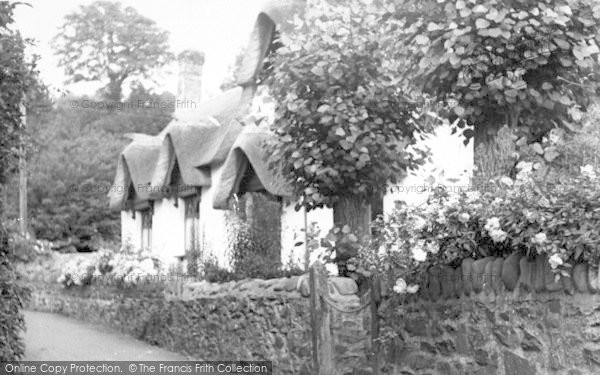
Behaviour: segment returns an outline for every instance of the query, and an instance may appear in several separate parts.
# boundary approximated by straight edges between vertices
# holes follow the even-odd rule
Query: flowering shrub
[[[440,264],[457,267],[464,258],[471,257],[476,259],[488,256],[504,256],[517,250],[530,257],[544,255],[557,275],[565,275],[573,263],[586,262],[595,265],[600,262],[600,234],[597,229],[600,225],[600,195],[596,147],[600,142],[600,129],[596,116],[596,121],[587,121],[586,134],[570,135],[555,129],[533,144],[516,131],[507,130],[515,146],[513,158],[515,166],[508,174],[491,180],[482,191],[465,191],[452,194],[440,188],[422,206],[414,207],[399,202],[393,214],[385,219],[381,218],[374,223],[376,236],[361,246],[358,256],[351,260],[352,266],[358,273],[384,272],[392,282],[393,290],[400,293],[408,293],[414,290],[406,281],[419,283],[427,268]]]
[[[157,259],[152,257],[146,253],[133,254],[123,253],[118,253],[103,250],[84,257],[78,257],[73,259],[66,264],[62,273],[57,281],[67,287],[75,285],[88,285],[96,282],[100,279],[103,283],[113,284],[121,286],[131,286],[150,279],[155,278],[160,275],[161,267],[161,262]]]
[[[600,191],[595,169],[590,166],[582,166],[578,175],[563,175],[554,179],[548,179],[548,173],[536,175],[536,171],[542,168],[531,162],[517,163],[516,179],[504,177],[494,180],[495,189],[482,193],[472,191],[450,194],[440,189],[433,194],[424,206],[414,207],[400,203],[392,215],[385,220],[380,219],[374,223],[379,234],[363,247],[353,263],[358,271],[372,270],[403,275],[393,288],[397,292],[409,292],[405,279],[418,283],[428,267],[440,264],[458,266],[463,258],[472,257],[476,259],[488,256],[504,256],[517,250],[529,256],[546,255],[553,270],[558,274],[567,275],[567,267],[576,262],[599,263],[600,255],[597,250],[600,243],[600,233],[596,230],[600,225]]]

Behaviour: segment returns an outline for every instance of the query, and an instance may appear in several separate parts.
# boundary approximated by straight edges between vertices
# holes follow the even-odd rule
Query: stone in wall
[[[597,283],[598,269],[576,264],[569,278],[557,279],[544,256],[534,261],[515,254],[508,257],[481,261],[465,260],[458,269],[463,279],[454,282],[454,288],[461,288],[460,298],[442,292],[438,300],[421,298],[393,307],[392,317],[386,315],[384,331],[396,334],[384,346],[386,374],[483,374],[488,375],[600,374],[600,308],[600,297],[589,284]],[[491,285],[486,284],[485,275],[491,276]],[[501,284],[493,283],[497,277]]]

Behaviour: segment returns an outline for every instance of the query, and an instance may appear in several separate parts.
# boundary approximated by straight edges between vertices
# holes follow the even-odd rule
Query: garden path
[[[30,311],[24,311],[27,328],[24,337],[26,347],[25,360],[56,360],[75,361],[138,360],[143,361],[150,360],[186,360],[186,357],[148,344],[107,328],[95,326],[70,318],[55,314]]]

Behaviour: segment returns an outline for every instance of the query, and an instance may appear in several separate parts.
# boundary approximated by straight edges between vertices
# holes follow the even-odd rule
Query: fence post
[[[323,264],[317,261],[313,265],[311,269],[313,273],[314,284],[314,299],[316,320],[316,324],[313,328],[313,332],[317,333],[318,368],[318,375],[335,375],[334,356],[334,347],[331,323],[332,316],[331,311],[323,299],[329,297],[327,278],[328,280],[327,272]],[[310,300],[313,301],[312,295]]]
[[[310,294],[310,316],[311,320],[312,348],[312,357],[314,370],[316,375],[320,375],[319,366],[319,358],[318,354],[319,346],[318,339],[319,331],[319,327],[317,313],[318,296],[316,292],[316,282],[315,271],[313,267],[310,267],[309,270]]]
[[[380,375],[380,363],[379,359],[380,355],[379,344],[379,322],[378,309],[381,299],[380,292],[381,294],[381,283],[379,275],[376,273],[372,275],[371,282],[371,299],[370,303],[371,321],[371,344],[373,356],[372,357],[372,371],[373,375]]]

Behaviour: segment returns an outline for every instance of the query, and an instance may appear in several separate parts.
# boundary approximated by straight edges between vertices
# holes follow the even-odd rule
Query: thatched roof
[[[111,208],[121,209],[132,203],[138,206],[147,200],[156,198],[156,194],[149,194],[147,190],[130,192],[130,187],[149,186],[154,193],[174,183],[182,183],[193,186],[204,186],[217,183],[211,180],[210,165],[225,162],[226,166],[225,173],[230,173],[220,192],[230,191],[215,201],[215,207],[221,205],[223,199],[227,200],[231,192],[238,192],[244,173],[238,172],[252,170],[266,191],[278,196],[288,196],[290,191],[278,177],[268,170],[267,163],[262,160],[264,151],[259,145],[259,139],[268,138],[267,134],[248,131],[239,136],[243,126],[236,120],[246,113],[256,90],[256,79],[263,66],[265,57],[271,48],[275,30],[284,30],[288,21],[304,7],[306,0],[267,0],[258,16],[242,63],[237,73],[238,86],[212,99],[200,103],[198,108],[190,108],[176,111],[175,118],[157,137],[137,137],[120,155],[114,185],[128,187],[111,193]],[[179,171],[180,181],[171,181],[175,170]]]
[[[285,180],[280,171],[269,170],[268,151],[265,146],[274,136],[253,126],[246,126],[235,142],[226,160],[221,173],[221,177],[217,184],[213,198],[213,207],[219,209],[228,209],[228,199],[234,194],[252,191],[265,191],[276,196],[291,197],[293,193],[291,186]]]
[[[176,118],[161,132],[162,144],[152,179],[152,187],[165,187],[177,181],[171,181],[173,171],[176,164],[181,175],[182,183],[188,186],[211,186],[210,165],[223,162],[235,140],[242,129],[242,125],[237,121],[237,117],[248,105],[253,93],[240,87],[237,87],[201,104],[198,108],[182,118]]]
[[[254,85],[259,73],[263,66],[265,58],[270,50],[274,35],[276,30],[281,31],[287,31],[288,25],[294,14],[298,14],[302,12],[307,0],[267,0],[258,15],[243,59],[240,67],[237,72],[237,84],[243,86]]]
[[[158,157],[161,141],[159,137],[138,137],[123,150],[119,156],[113,187],[109,193],[110,203],[110,208],[116,210],[120,210],[126,207],[128,203],[132,206],[142,206],[149,198],[149,189],[144,188],[151,183],[154,167]]]

